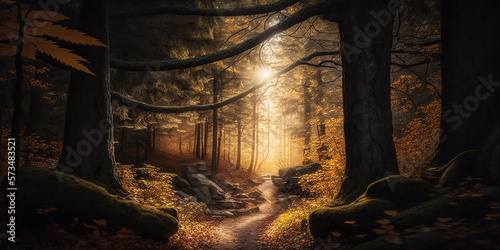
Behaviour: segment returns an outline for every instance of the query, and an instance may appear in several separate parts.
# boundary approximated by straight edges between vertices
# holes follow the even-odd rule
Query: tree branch
[[[145,111],[157,113],[181,113],[195,111],[204,111],[217,109],[227,105],[245,97],[256,90],[266,85],[267,81],[274,79],[290,71],[294,68],[316,57],[330,55],[335,55],[339,53],[339,51],[323,51],[319,52],[315,52],[304,57],[296,61],[284,68],[272,74],[271,76],[264,80],[259,81],[257,84],[245,91],[237,95],[223,101],[217,103],[204,105],[178,106],[179,107],[163,106],[157,106],[134,100],[119,93],[115,92],[111,93],[112,98],[118,100],[122,104],[126,105],[132,108],[139,109]]]
[[[260,5],[249,7],[232,8],[210,9],[191,8],[181,7],[173,7],[169,5],[154,6],[142,8],[138,8],[127,10],[111,16],[113,18],[132,18],[144,16],[158,15],[162,14],[181,15],[213,16],[241,16],[263,14],[282,10],[298,2],[300,0],[281,0],[279,1],[264,5]]]
[[[333,0],[331,1],[327,0],[303,8],[288,18],[249,39],[230,48],[213,53],[193,58],[180,60],[179,59],[145,62],[129,62],[118,60],[111,60],[111,67],[117,69],[129,71],[160,71],[178,69],[182,69],[199,66],[226,59],[244,52],[256,46],[270,38],[276,34],[289,28],[296,24],[306,20],[311,17],[330,10],[338,1]]]

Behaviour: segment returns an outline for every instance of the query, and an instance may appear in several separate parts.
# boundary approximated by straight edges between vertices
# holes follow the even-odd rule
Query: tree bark
[[[311,163],[310,155],[311,131],[311,123],[312,101],[312,97],[310,91],[309,81],[307,78],[302,86],[304,110],[303,115],[303,135],[304,141],[303,160],[302,164],[307,164]]]
[[[240,115],[238,115],[237,122],[237,152],[236,169],[240,169],[241,167],[241,151],[242,133],[242,126],[241,122],[242,119]]]
[[[497,12],[500,7],[499,1],[481,1],[475,2],[442,0],[442,105],[443,114],[441,124],[442,132],[437,159],[444,164],[462,152],[469,150],[482,150],[476,166],[477,173],[486,180],[493,180],[500,181],[500,163],[493,164],[485,159],[495,159],[494,148],[500,145],[488,143],[489,139],[500,126],[500,77],[500,43],[499,45],[500,35],[497,31],[500,24],[500,17]],[[484,148],[486,144],[490,149]],[[490,153],[486,153],[489,149]]]
[[[345,179],[341,186],[339,197],[345,201],[353,200],[363,193],[370,183],[386,175],[399,173],[392,134],[393,134],[392,118],[390,98],[390,71],[392,39],[393,15],[388,9],[388,2],[395,2],[386,0],[364,0],[353,2],[345,2],[334,14],[334,19],[339,25],[340,37],[342,52],[344,127],[346,154],[346,162]],[[387,23],[380,23],[371,12],[389,14]],[[374,23],[378,24],[379,29],[375,31],[370,27]],[[363,40],[361,33],[372,33]]]
[[[24,80],[23,63],[23,57],[24,33],[25,22],[24,22],[21,10],[21,7],[18,3],[17,8],[17,14],[20,19],[19,26],[19,33],[15,57],[15,68],[16,80],[15,85],[13,91],[13,98],[14,110],[11,129],[10,138],[15,138],[15,155],[14,166],[16,169],[19,165],[21,149],[22,149],[21,144],[22,144],[20,134],[24,114],[23,95],[23,84]]]
[[[252,173],[255,160],[255,154],[256,138],[257,120],[256,122],[257,110],[257,98],[255,93],[254,92],[253,109],[252,107],[253,113],[252,134],[251,153],[251,161],[249,165],[248,171],[251,173]]]
[[[104,187],[111,193],[120,194],[126,193],[116,172],[113,140],[113,125],[111,104],[109,70],[109,47],[84,46],[80,48],[77,53],[85,56],[90,63],[88,68],[96,75],[92,75],[78,71],[74,71],[71,76],[66,112],[63,146],[63,151],[57,169],[61,171],[70,173],[78,177],[88,180]],[[98,39],[105,44],[109,44],[108,1],[96,0],[88,0],[83,3],[79,26],[79,30]]]

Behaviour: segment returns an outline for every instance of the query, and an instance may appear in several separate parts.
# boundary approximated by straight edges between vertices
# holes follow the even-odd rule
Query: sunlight
[[[261,69],[259,73],[260,77],[260,80],[263,81],[268,79],[272,76],[272,72],[271,71],[266,69],[262,69],[262,71]]]

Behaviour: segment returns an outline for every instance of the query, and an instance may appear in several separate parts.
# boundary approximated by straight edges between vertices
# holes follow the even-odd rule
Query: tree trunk
[[[196,137],[195,150],[196,158],[201,159],[201,123],[197,123],[196,126]]]
[[[312,99],[310,91],[309,80],[306,79],[303,85],[302,84],[303,92],[303,101],[304,105],[303,120],[303,135],[304,141],[303,160],[302,164],[308,164],[311,162],[310,155],[311,131],[311,120],[310,122],[311,117],[312,105],[311,106]]]
[[[183,143],[182,135],[179,135],[179,152],[182,156],[182,141]]]
[[[237,122],[237,152],[236,169],[240,169],[241,167],[241,155],[242,131],[242,127],[241,120],[242,120],[241,116],[238,115]]]
[[[217,147],[218,121],[218,109],[214,109],[213,112],[213,124],[212,145],[212,154],[211,173],[211,177],[214,181],[216,176],[217,162]],[[217,92],[218,88],[217,83],[217,78],[214,77],[213,84],[213,103],[217,103]]]
[[[109,68],[109,47],[85,46],[78,49],[78,54],[85,55],[89,62],[89,69],[96,75],[92,75],[78,71],[74,71],[71,76],[70,84],[68,93],[62,154],[58,166],[59,171],[67,172],[105,187],[110,193],[125,194],[126,192],[116,172],[113,139],[113,126],[110,91]],[[93,0],[83,2],[79,25],[80,30],[108,45],[109,39],[108,1]]]
[[[499,142],[493,144],[488,142],[500,125],[500,42],[500,35],[497,31],[500,24],[500,17],[497,12],[500,7],[499,1],[458,1],[442,0],[442,106],[443,114],[441,124],[442,130],[441,143],[439,147],[438,160],[444,163],[449,161],[462,152],[468,150],[482,150],[475,168],[485,180],[493,180],[500,181],[500,162],[491,162],[499,152],[493,149],[500,147]],[[483,148],[486,144],[488,148]]]
[[[346,149],[346,163],[345,178],[338,196],[346,202],[356,198],[365,191],[366,187],[372,182],[386,175],[399,173],[392,134],[393,134],[392,118],[390,98],[390,75],[393,19],[394,15],[388,2],[398,2],[391,0],[365,0],[353,2],[346,2],[334,15],[339,27],[342,53],[344,129]],[[384,13],[383,22],[372,13]]]
[[[20,133],[24,114],[23,99],[23,84],[24,80],[23,63],[23,59],[22,55],[24,42],[24,31],[25,23],[21,20],[19,24],[19,31],[18,42],[16,50],[15,59],[16,79],[15,86],[13,90],[13,96],[14,112],[12,120],[12,124],[10,138],[15,138],[15,159],[14,166],[16,169],[19,165],[21,148],[21,140]],[[22,18],[21,8],[19,4],[17,7],[17,15]]]
[[[255,153],[256,135],[256,127],[257,123],[256,119],[257,111],[257,106],[256,95],[254,92],[253,111],[253,123],[252,134],[251,153],[251,161],[249,165],[248,171],[252,174],[253,168],[255,157]]]

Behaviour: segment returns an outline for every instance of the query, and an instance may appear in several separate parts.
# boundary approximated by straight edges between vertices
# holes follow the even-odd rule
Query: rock
[[[177,210],[170,208],[159,208],[142,204],[110,194],[102,187],[74,176],[48,169],[23,167],[17,170],[17,184],[21,187],[16,194],[16,209],[28,223],[32,222],[41,215],[36,212],[42,205],[57,208],[57,215],[50,217],[61,222],[58,223],[72,223],[75,216],[81,220],[106,219],[107,227],[119,231],[123,226],[133,231],[145,238],[166,241],[178,230],[178,219]]]
[[[272,177],[271,175],[271,179],[274,185],[277,186],[282,186],[286,184],[286,183],[283,179],[278,176],[273,175]]]
[[[242,198],[250,198],[248,194],[244,193],[240,193],[235,195],[232,197],[239,198],[241,199]]]
[[[246,192],[242,189],[238,187],[233,190],[233,195],[243,193],[244,193]]]
[[[230,211],[222,210],[210,210],[212,209],[208,210],[208,215],[212,216],[227,217],[233,217],[236,215]]]
[[[211,196],[209,190],[207,186],[199,186],[192,189],[194,193],[194,197],[196,197],[198,201],[200,201],[208,205],[210,205],[214,204],[214,202],[211,198]]]
[[[239,198],[238,200],[246,204],[257,204],[262,203],[262,202],[252,198]]]
[[[321,165],[317,163],[314,163],[310,164],[301,166],[297,166],[279,170],[279,175],[282,180],[288,183],[290,179],[294,177],[301,177],[302,175],[309,174],[313,173],[321,169]]]
[[[172,179],[172,185],[177,189],[190,188],[190,185],[188,181],[177,175]]]
[[[249,194],[248,192],[248,196],[255,199],[263,197],[264,195],[262,191],[258,189],[253,189]]]
[[[199,162],[194,164],[186,165],[181,166],[181,172],[183,173],[184,177],[189,178],[189,177],[191,174],[202,173],[206,173],[207,167],[206,168],[206,163],[205,161],[201,161]]]
[[[222,189],[216,184],[210,180],[202,174],[198,173],[199,174],[194,174],[190,176],[190,181],[193,187],[206,186],[208,189],[210,193],[212,198],[217,199],[223,199],[225,198],[225,194],[223,189]]]
[[[474,163],[477,157],[477,151],[467,151],[462,153],[452,160],[445,166],[445,170],[440,179],[439,184],[443,186],[457,186],[461,182],[462,182],[464,178],[473,174],[472,172],[474,169]]]
[[[239,184],[231,183],[226,183],[222,181],[216,183],[224,190],[227,191],[234,191],[239,188]]]
[[[388,216],[383,212],[386,210],[395,210],[397,206],[393,203],[384,199],[376,199],[362,198],[364,199],[359,199],[352,203],[347,205],[338,206],[330,208],[325,208],[314,211],[309,218],[309,227],[312,234],[315,238],[317,237],[326,238],[332,232],[336,231],[342,233],[342,238],[348,238],[353,236],[356,234],[369,234],[373,233],[372,229],[381,226],[374,221],[386,218]],[[344,222],[346,221],[354,221],[356,226]]]
[[[250,208],[246,208],[236,209],[228,210],[232,213],[237,216],[246,215],[252,213],[258,212],[259,210],[260,209],[256,206]]]
[[[378,198],[388,200],[400,205],[414,205],[427,200],[438,193],[438,190],[428,182],[420,179],[408,179],[399,175],[393,175],[381,179],[370,184],[364,194],[368,198]]]
[[[235,200],[236,199],[226,199],[222,200],[217,200],[216,203],[217,206],[222,209],[229,209],[240,208],[244,207],[245,204],[243,202]]]
[[[183,199],[193,197],[191,198],[195,198],[196,201],[196,198],[181,191],[176,191],[175,194],[181,198]]]

